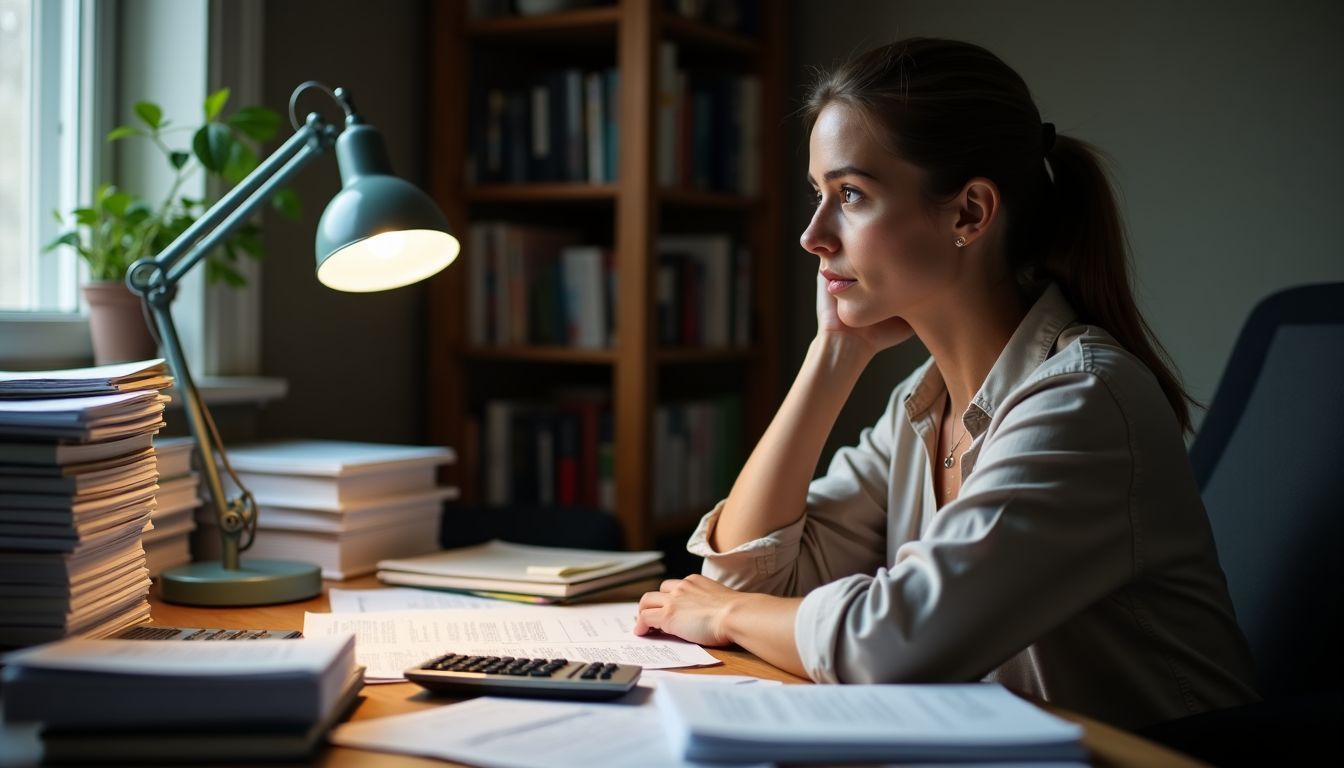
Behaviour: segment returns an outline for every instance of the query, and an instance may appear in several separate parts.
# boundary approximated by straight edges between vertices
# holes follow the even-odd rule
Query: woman
[[[913,38],[874,50],[819,81],[805,107],[816,210],[800,244],[818,258],[817,334],[783,404],[723,502],[705,516],[688,547],[705,558],[704,575],[669,581],[642,598],[636,632],[661,631],[707,645],[738,644],[781,668],[824,682],[989,681],[1129,728],[1254,700],[1249,653],[1238,629],[1181,435],[1190,429],[1187,397],[1134,305],[1119,215],[1104,173],[1090,147],[1043,124],[1023,79],[993,54],[972,44]],[[877,353],[914,335],[929,349],[932,358],[895,388],[883,417],[851,447],[838,450],[825,476],[809,483],[825,439],[861,371]]]

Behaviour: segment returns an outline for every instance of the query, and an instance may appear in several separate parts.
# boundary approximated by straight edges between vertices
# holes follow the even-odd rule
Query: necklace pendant
[[[945,468],[952,468],[954,464],[954,458],[950,455],[944,459],[943,464]]]

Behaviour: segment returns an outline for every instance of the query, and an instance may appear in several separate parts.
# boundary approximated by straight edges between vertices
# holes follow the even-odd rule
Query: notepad
[[[381,561],[378,565],[380,579],[388,584],[557,597],[570,597],[662,573],[661,551],[618,552],[530,546],[499,541],[492,541],[481,545],[444,551],[420,557]]]

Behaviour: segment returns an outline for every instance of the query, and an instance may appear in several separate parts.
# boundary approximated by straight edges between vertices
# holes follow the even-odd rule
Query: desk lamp
[[[303,600],[321,593],[320,570],[312,564],[275,560],[240,561],[240,553],[250,547],[256,535],[257,511],[254,499],[232,471],[213,422],[190,375],[170,311],[178,281],[312,159],[334,147],[342,186],[321,215],[316,236],[316,277],[329,288],[350,292],[380,291],[408,285],[435,274],[455,260],[460,248],[440,210],[421,190],[393,175],[380,134],[360,118],[347,92],[310,81],[300,85],[290,98],[290,116],[297,132],[160,253],[138,261],[128,270],[127,285],[141,297],[152,318],[183,402],[222,541],[221,560],[195,563],[167,570],[160,577],[163,598],[169,602],[206,606],[251,606]],[[343,128],[332,125],[314,112],[299,127],[293,111],[299,94],[311,87],[326,91],[346,113]],[[236,498],[226,498],[217,459],[241,490]]]

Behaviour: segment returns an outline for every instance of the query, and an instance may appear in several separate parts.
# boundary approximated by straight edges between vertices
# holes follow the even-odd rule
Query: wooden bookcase
[[[490,386],[490,376],[529,381],[540,389],[573,373],[598,378],[610,390],[613,424],[616,510],[628,548],[649,548],[661,537],[686,533],[704,509],[653,519],[653,412],[660,399],[660,382],[674,377],[712,380],[723,393],[740,393],[745,410],[744,459],[779,403],[782,314],[779,304],[781,197],[783,40],[782,1],[759,0],[757,35],[749,38],[703,22],[673,16],[663,0],[618,0],[613,4],[530,17],[468,19],[465,2],[432,2],[432,192],[465,247],[460,261],[433,281],[428,294],[428,413],[433,441],[457,447],[462,458],[451,480],[462,488],[465,502],[479,501],[480,462],[470,412],[474,388]],[[469,226],[482,209],[526,222],[532,217],[566,211],[607,228],[619,276],[614,308],[617,343],[612,349],[525,346],[473,347],[467,333]],[[472,78],[492,76],[473,67],[484,51],[497,55],[501,49],[516,49],[512,65],[541,67],[568,57],[602,57],[618,70],[619,156],[615,184],[565,183],[467,184]],[[661,40],[671,40],[703,66],[754,74],[760,80],[760,142],[747,150],[759,153],[759,194],[752,197],[693,189],[663,189],[656,183],[655,146],[658,51]],[[662,348],[657,342],[655,311],[655,241],[666,219],[702,217],[734,224],[737,238],[751,249],[752,343],[745,349]]]

